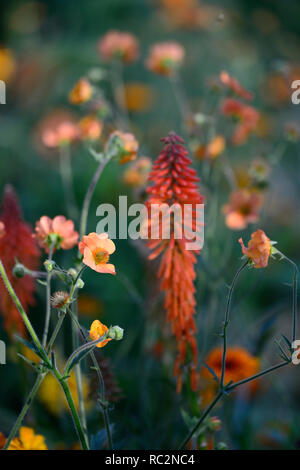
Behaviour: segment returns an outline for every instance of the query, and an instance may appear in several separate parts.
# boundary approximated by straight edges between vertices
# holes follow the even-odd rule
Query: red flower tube
[[[197,344],[195,339],[196,327],[194,316],[196,307],[194,280],[196,276],[194,267],[199,250],[193,251],[186,248],[187,241],[185,227],[182,231],[182,238],[175,237],[175,227],[174,222],[171,226],[169,239],[163,238],[160,230],[159,239],[148,239],[148,246],[152,252],[148,259],[153,259],[161,255],[160,266],[158,272],[161,290],[165,293],[164,305],[166,310],[167,320],[170,324],[177,343],[178,354],[175,363],[174,374],[177,378],[177,390],[179,394],[182,387],[182,368],[186,360],[187,352],[187,346],[189,346],[192,360],[189,366],[190,370],[191,387],[195,391],[196,385]],[[179,205],[183,215],[188,203],[192,209],[191,214],[190,228],[195,232],[196,222],[196,204],[202,204],[203,198],[199,193],[196,183],[200,181],[195,170],[190,167],[191,161],[187,156],[188,152],[183,145],[184,141],[177,135],[170,133],[163,141],[166,145],[153,165],[148,181],[154,184],[147,189],[149,196],[147,201],[148,211],[152,204],[168,204],[169,208],[173,204]],[[148,222],[149,233],[154,223],[149,217]]]

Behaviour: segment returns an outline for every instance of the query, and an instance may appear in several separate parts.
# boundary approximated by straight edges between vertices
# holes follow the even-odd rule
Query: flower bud
[[[123,328],[122,328],[118,326],[113,326],[112,328],[111,326],[108,332],[108,337],[112,339],[117,340],[117,341],[122,340],[124,331]]]
[[[83,288],[85,284],[83,280],[82,279],[78,279],[76,283],[76,287],[77,289],[81,289]]]
[[[221,421],[218,417],[214,416],[214,417],[209,418],[207,422],[207,427],[209,431],[213,432],[217,431],[221,429]]]
[[[13,275],[17,278],[22,278],[26,273],[25,267],[20,263],[16,263],[13,269]]]
[[[54,261],[46,260],[44,263],[45,268],[48,273],[52,272],[55,265],[55,262]]]
[[[71,267],[68,271],[68,273],[72,278],[73,279],[75,280],[77,275],[77,273],[76,269],[72,268]]]
[[[62,309],[67,303],[69,299],[69,295],[67,292],[63,291],[56,291],[51,298],[51,304],[53,308]]]

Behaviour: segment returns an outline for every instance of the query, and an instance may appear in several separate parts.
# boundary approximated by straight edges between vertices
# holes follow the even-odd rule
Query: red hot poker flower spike
[[[174,224],[170,231],[170,239],[163,239],[161,234],[159,239],[149,239],[148,245],[152,252],[148,259],[153,259],[161,255],[161,260],[158,275],[161,290],[166,294],[164,304],[167,315],[167,321],[170,323],[177,342],[178,353],[175,363],[174,374],[177,378],[177,390],[179,394],[182,387],[182,367],[186,359],[187,347],[189,345],[192,358],[190,369],[191,386],[194,391],[197,385],[196,380],[197,346],[195,337],[196,327],[194,316],[196,303],[194,293],[195,293],[194,280],[196,276],[194,268],[198,251],[186,250],[186,244],[185,231],[183,230],[182,238],[175,237]],[[200,181],[194,169],[190,168],[191,160],[187,157],[188,152],[183,145],[184,141],[177,135],[170,133],[163,141],[166,145],[153,165],[148,181],[154,184],[147,189],[149,195],[147,203],[148,211],[152,204],[168,204],[169,208],[172,204],[179,204],[183,215],[186,203],[192,207],[191,227],[195,231],[196,221],[196,204],[202,204],[203,198],[199,193],[196,183]],[[154,222],[149,219],[148,226],[148,231]]]
[[[17,197],[14,190],[11,186],[6,186],[4,192],[2,207],[0,218],[5,226],[5,235],[0,240],[0,258],[3,263],[10,281],[25,310],[34,303],[35,281],[28,275],[17,279],[13,276],[12,272],[16,259],[30,269],[36,270],[38,266],[40,253],[32,234],[30,227],[23,221],[21,211]],[[4,319],[4,326],[10,335],[17,331],[21,334],[24,334],[25,329],[21,318],[14,304],[3,283],[0,281],[0,310]]]

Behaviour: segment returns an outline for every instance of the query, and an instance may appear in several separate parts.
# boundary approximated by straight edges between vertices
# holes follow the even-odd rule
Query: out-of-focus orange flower
[[[154,259],[161,256],[160,265],[158,275],[161,290],[165,292],[165,300],[164,304],[167,316],[167,320],[171,325],[172,331],[176,338],[178,354],[175,361],[174,374],[177,378],[177,391],[180,392],[182,387],[182,371],[189,348],[191,355],[191,361],[189,366],[191,389],[196,390],[197,343],[195,338],[196,326],[194,318],[196,301],[194,295],[195,289],[194,284],[195,274],[194,265],[197,260],[195,255],[200,251],[194,251],[186,249],[186,239],[184,235],[180,238],[175,237],[175,229],[173,225],[169,239],[164,239],[161,233],[162,225],[158,228],[161,236],[157,239],[149,239],[147,243],[151,251],[149,259]],[[149,194],[147,205],[150,211],[152,204],[158,205],[165,204],[169,207],[174,204],[179,205],[183,213],[185,205],[190,204],[192,209],[190,225],[195,231],[195,206],[203,202],[203,198],[200,194],[197,186],[198,178],[195,170],[190,167],[191,161],[187,155],[187,151],[183,145],[183,140],[172,132],[162,140],[166,145],[153,165],[148,181],[154,184],[146,189]],[[155,223],[151,217],[148,221],[149,234]]]
[[[48,450],[45,440],[44,436],[36,434],[32,428],[21,426],[19,432],[19,437],[13,438],[7,450]]]
[[[225,216],[226,225],[231,229],[236,230],[240,230],[246,228],[249,223],[253,223],[257,221],[259,217],[259,213],[262,206],[263,201],[260,193],[252,191],[252,192],[246,189],[238,189],[231,194],[229,203],[223,207],[223,212]]]
[[[129,111],[134,112],[140,112],[147,111],[152,105],[155,98],[154,92],[152,88],[145,84],[138,82],[133,82],[125,84],[124,88],[117,90],[117,96],[120,96],[119,100],[120,104],[126,107]]]
[[[0,433],[0,450],[3,449],[4,446],[6,442],[6,438],[4,434],[1,431]]]
[[[0,238],[4,237],[5,233],[5,226],[3,222],[1,220],[0,223]]]
[[[260,363],[258,358],[253,356],[245,349],[241,347],[230,347],[227,349],[224,381],[225,385],[231,381],[235,383],[236,382],[243,380],[256,374],[259,372]],[[223,349],[220,347],[212,350],[207,356],[204,361],[215,373],[219,380],[221,376],[222,364]],[[200,374],[200,380],[204,382],[204,390],[203,396],[205,402],[213,395],[217,385],[210,371],[206,367],[202,367]],[[257,388],[258,382],[254,380],[240,387],[245,387],[244,390],[250,390],[250,392],[254,392]]]
[[[271,242],[269,238],[268,238],[263,230],[260,229],[255,232],[251,234],[251,239],[248,244],[248,248],[245,247],[242,238],[239,239],[239,243],[241,244],[243,254],[247,256],[253,263],[255,268],[263,268],[267,267],[270,254],[271,254]]]
[[[138,42],[136,38],[133,34],[126,32],[122,32],[113,30],[107,32],[99,42],[98,47],[99,52],[103,60],[110,61],[114,59],[118,59],[125,63],[129,63],[133,62],[138,59],[139,53],[139,46]]]
[[[174,74],[183,61],[185,54],[184,48],[178,43],[169,41],[162,43],[154,44],[150,50],[149,55],[146,61],[146,65],[149,70],[158,74],[168,76]]]
[[[243,144],[248,138],[250,134],[256,131],[260,117],[260,113],[256,109],[251,106],[245,104],[233,98],[228,98],[223,101],[221,108],[221,111],[224,115],[233,117],[238,121],[231,139],[233,144],[238,145]]]
[[[6,48],[0,48],[0,80],[2,80],[6,83],[8,83],[13,76],[15,72],[16,68],[16,62],[14,57],[12,51]]]
[[[40,252],[33,238],[31,228],[23,221],[20,206],[16,194],[11,186],[5,186],[2,207],[2,211],[0,217],[5,226],[5,233],[0,239],[0,256],[10,281],[23,307],[27,311],[29,306],[34,305],[35,282],[33,278],[27,275],[21,278],[15,278],[12,273],[16,259],[30,269],[37,270],[40,257]],[[13,334],[17,331],[21,334],[25,334],[25,330],[23,322],[16,307],[6,289],[3,283],[0,283],[0,309],[4,319],[4,327],[9,334]]]
[[[150,157],[142,157],[132,163],[124,173],[123,180],[127,185],[135,187],[145,185],[149,175],[152,163]]]
[[[73,143],[79,136],[79,132],[76,117],[65,108],[56,108],[41,119],[36,128],[34,134],[34,142],[39,152],[46,156],[53,156],[54,151],[58,149],[61,145]]]
[[[209,5],[199,4],[197,0],[160,0],[163,12],[166,22],[175,28],[181,27],[186,28],[208,28],[219,19],[218,18],[220,13],[218,8]]]
[[[97,298],[89,294],[84,294],[80,293],[78,297],[78,311],[80,316],[82,316],[93,317],[98,316],[103,313],[104,307],[103,303]]]
[[[121,139],[122,145],[120,159],[119,161],[121,165],[122,165],[137,158],[137,154],[139,146],[138,142],[135,138],[133,134],[129,133],[124,133],[120,131],[114,131],[110,136],[109,140],[115,136],[117,136]]]
[[[226,71],[222,71],[220,74],[220,79],[223,85],[224,85],[236,95],[247,100],[251,100],[253,98],[253,94],[242,87],[238,81],[238,80],[230,76]]]
[[[83,237],[83,240],[79,244],[79,249],[83,257],[83,263],[90,267],[92,269],[100,273],[105,273],[116,274],[114,265],[108,263],[110,255],[114,252],[116,248],[114,242],[108,238],[107,233],[98,234],[93,232],[88,235]]]
[[[96,117],[92,115],[89,115],[84,117],[79,121],[79,125],[80,137],[83,139],[93,141],[98,139],[101,135],[103,127],[103,125]]]
[[[77,244],[78,240],[78,232],[74,230],[74,224],[72,220],[68,220],[63,216],[55,216],[53,220],[47,216],[42,216],[38,222],[36,222],[35,231],[35,236],[40,246],[48,253],[49,249],[52,244],[54,249],[63,249],[67,250],[73,248]]]
[[[108,327],[100,322],[99,320],[96,320],[92,323],[89,334],[91,339],[94,341],[102,337],[107,333],[108,333]],[[100,348],[104,347],[111,339],[112,338],[108,338],[96,344],[98,348]]]
[[[78,81],[70,92],[69,95],[69,100],[71,104],[78,105],[84,103],[90,100],[92,95],[93,91],[91,84],[88,79],[84,78],[83,78]]]
[[[207,153],[209,157],[213,159],[217,157],[221,154],[222,154],[226,146],[226,142],[224,137],[221,135],[216,135],[210,142],[207,147]]]

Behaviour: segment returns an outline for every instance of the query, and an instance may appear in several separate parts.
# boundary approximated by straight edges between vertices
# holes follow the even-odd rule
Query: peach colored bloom
[[[139,146],[138,142],[135,138],[133,134],[129,133],[124,133],[120,131],[114,131],[111,135],[109,141],[113,136],[117,136],[121,139],[122,143],[122,146],[120,158],[120,164],[122,165],[137,158],[137,154]]]
[[[78,81],[70,92],[69,95],[69,99],[70,103],[76,105],[84,103],[90,100],[93,91],[90,82],[85,78],[83,78]]]
[[[207,151],[208,157],[212,158],[213,159],[220,155],[224,150],[226,146],[226,142],[224,137],[221,135],[216,135],[209,143],[207,147]]]
[[[90,330],[90,337],[93,341],[98,339],[105,335],[108,331],[108,327],[100,322],[99,320],[95,320],[92,324]],[[108,338],[96,344],[98,348],[100,348],[104,347],[111,339],[112,338]]]
[[[79,249],[83,257],[83,263],[90,267],[92,269],[100,273],[105,273],[116,274],[114,265],[108,263],[109,257],[116,250],[115,245],[113,241],[109,239],[107,233],[98,234],[93,232],[88,235],[83,237],[83,240],[79,244]]]
[[[45,128],[42,133],[42,141],[45,146],[51,148],[56,148],[62,145],[68,144],[72,142],[78,138],[78,129],[75,123],[66,120],[59,123],[54,127],[50,128]]]
[[[229,75],[226,71],[222,71],[220,74],[220,79],[223,84],[224,85],[228,87],[234,94],[243,98],[247,100],[251,100],[253,97],[252,93],[251,93],[243,88],[237,80]]]
[[[119,59],[125,63],[129,63],[133,62],[138,58],[139,54],[139,47],[138,42],[134,35],[131,34],[131,33],[112,30],[107,32],[99,42],[98,45],[98,49],[101,56],[105,61],[110,61],[114,59]]]
[[[74,230],[74,224],[72,220],[68,220],[63,216],[56,216],[53,220],[46,216],[42,216],[36,224],[35,230],[36,234],[35,235],[38,242],[40,246],[44,248],[46,252],[48,252],[55,235],[56,237],[54,249],[58,249],[61,248],[67,250],[73,248],[77,244],[78,240],[78,232]]]
[[[271,242],[269,238],[268,238],[263,230],[260,229],[255,232],[251,234],[251,239],[248,244],[248,248],[245,247],[242,238],[239,239],[239,243],[241,244],[243,254],[247,256],[253,263],[255,268],[265,268],[268,264],[269,257],[271,252]]]
[[[231,194],[229,203],[223,207],[223,212],[226,217],[225,221],[227,226],[231,229],[236,230],[240,230],[246,228],[249,223],[257,222],[262,204],[262,199],[261,195],[257,192],[251,192],[246,189],[238,189]]]
[[[91,141],[99,139],[101,135],[103,127],[103,125],[96,117],[92,115],[88,115],[83,118],[79,121],[79,124],[80,136],[82,139],[91,140]]]
[[[221,107],[221,111],[224,115],[234,117],[238,121],[231,139],[233,144],[238,145],[242,144],[246,141],[250,134],[256,131],[259,121],[260,117],[260,113],[256,109],[237,100],[232,98],[226,98]]]
[[[0,223],[0,238],[4,237],[5,233],[5,226],[3,222],[1,220]]]
[[[172,75],[175,71],[181,64],[184,58],[185,52],[183,47],[179,43],[175,42],[165,42],[153,45],[151,49],[148,57],[146,63],[147,68],[153,72],[162,75]]]
[[[123,176],[123,180],[127,185],[135,187],[139,186],[143,186],[146,182],[148,178],[150,171],[152,163],[150,158],[146,157],[142,157],[137,160],[133,162],[129,168],[125,171]]]

